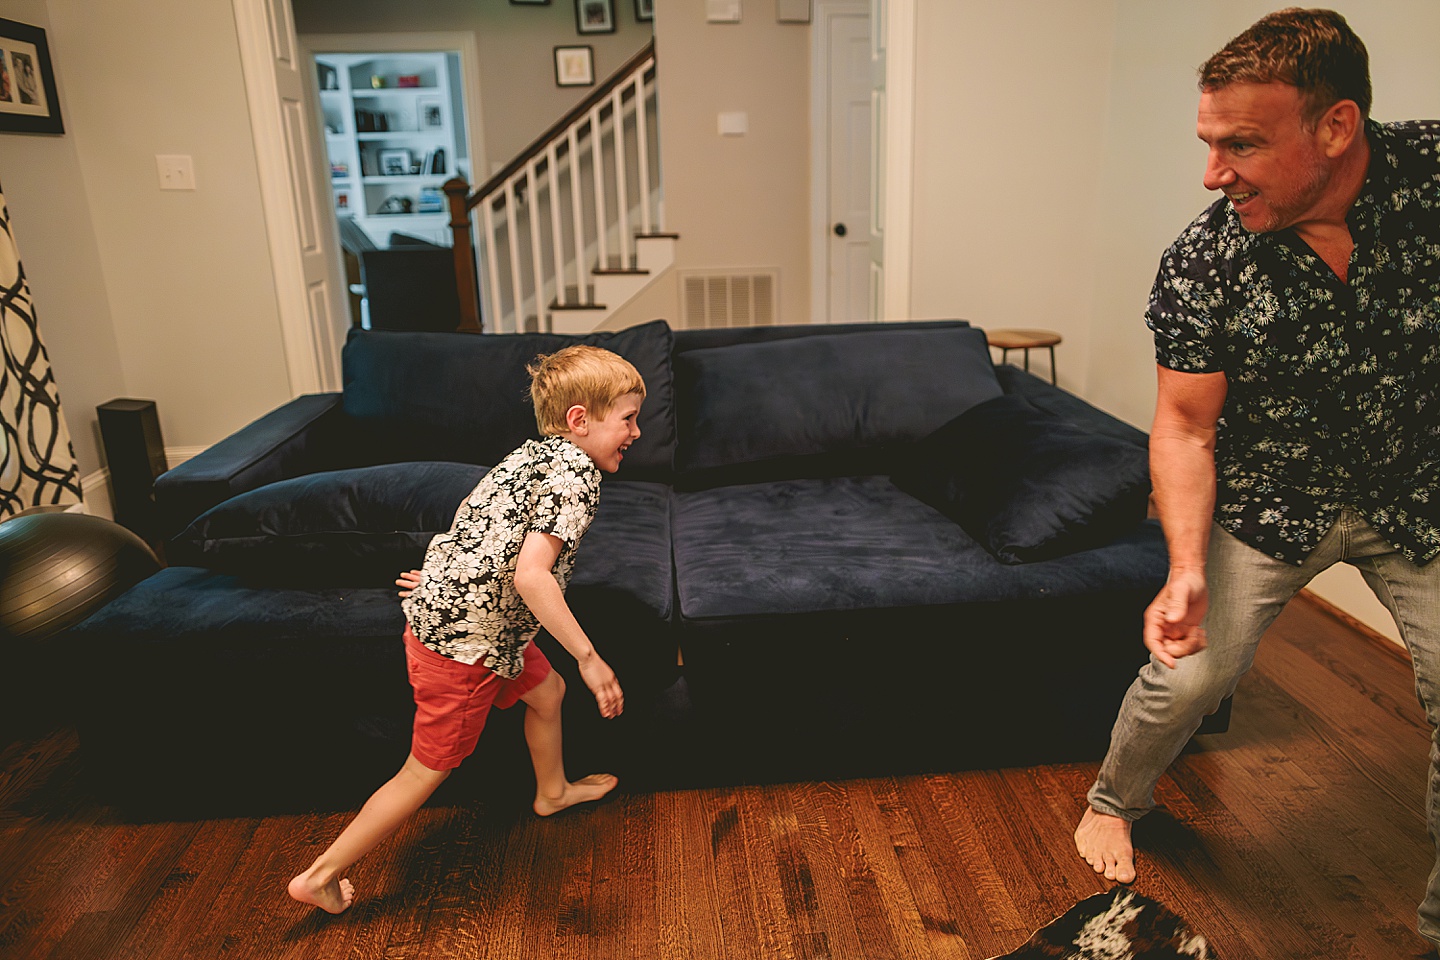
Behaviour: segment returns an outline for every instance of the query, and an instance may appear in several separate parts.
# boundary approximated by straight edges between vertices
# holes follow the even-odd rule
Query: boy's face
[[[618,400],[602,419],[592,418],[583,407],[572,407],[567,421],[571,426],[569,436],[596,464],[603,472],[612,473],[618,471],[625,450],[639,437],[638,416],[642,400],[638,394],[627,394]]]

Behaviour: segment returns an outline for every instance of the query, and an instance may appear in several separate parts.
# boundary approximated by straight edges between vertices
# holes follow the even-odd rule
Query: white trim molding
[[[884,212],[884,286],[882,307],[884,319],[909,319],[911,315],[913,176],[916,28],[916,0],[888,0],[884,5],[884,32],[886,55],[886,136],[882,147],[885,153]]]

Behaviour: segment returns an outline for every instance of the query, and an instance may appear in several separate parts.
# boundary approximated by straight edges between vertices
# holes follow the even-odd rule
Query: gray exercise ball
[[[153,551],[139,536],[117,523],[84,514],[55,512],[15,517],[0,523],[0,635],[41,642],[76,624],[161,567]]]

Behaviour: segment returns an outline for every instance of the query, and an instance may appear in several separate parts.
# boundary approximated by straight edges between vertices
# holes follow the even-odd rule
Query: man
[[[1371,122],[1368,54],[1342,17],[1331,11],[1292,8],[1265,16],[1201,67],[1197,134],[1209,147],[1204,185],[1225,195],[1189,226],[1163,257],[1146,316],[1158,346],[1158,397],[1150,445],[1154,494],[1171,555],[1168,582],[1144,614],[1144,641],[1152,656],[1127,694],[1075,840],[1081,855],[1108,878],[1128,883],[1135,877],[1130,825],[1152,807],[1154,785],[1206,716],[1215,710],[1250,666],[1260,638],[1284,606],[1313,576],[1339,560],[1358,566],[1394,616],[1416,666],[1417,689],[1433,728],[1440,719],[1440,563],[1429,563],[1440,551],[1440,146],[1440,124]],[[1419,912],[1419,932],[1440,944],[1440,868],[1437,864]],[[1440,751],[1433,747],[1427,813],[1430,835],[1440,849]]]

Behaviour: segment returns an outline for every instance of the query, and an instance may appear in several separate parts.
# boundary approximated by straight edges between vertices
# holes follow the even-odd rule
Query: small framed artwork
[[[577,31],[581,34],[614,33],[616,29],[613,0],[575,0],[577,27]]]
[[[412,162],[410,150],[401,148],[379,150],[379,159],[382,176],[404,176],[412,173]]]
[[[441,100],[437,98],[417,98],[416,104],[417,120],[418,125],[421,130],[431,130],[443,128],[445,120]]]
[[[562,87],[573,86],[587,86],[594,85],[593,48],[587,44],[582,46],[558,46],[554,48],[556,80],[557,85]]]
[[[635,17],[638,22],[649,22],[654,20],[654,0],[634,0],[635,8]]]
[[[54,74],[44,30],[34,26],[0,18],[0,131],[34,133],[64,133]]]
[[[510,0],[511,5],[548,5],[551,0]]]

